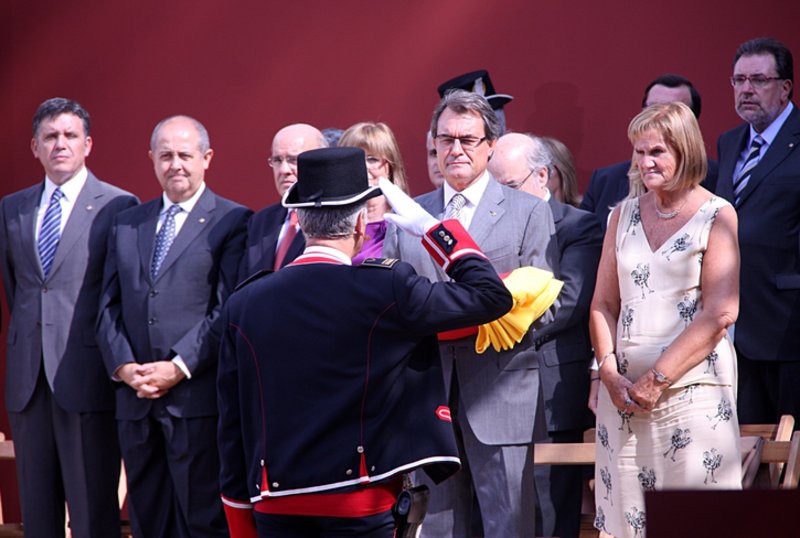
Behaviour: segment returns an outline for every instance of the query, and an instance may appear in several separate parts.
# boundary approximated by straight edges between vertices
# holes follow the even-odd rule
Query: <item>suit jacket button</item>
[[[149,297],[154,297],[158,295],[158,291],[156,290],[151,290],[149,294],[151,296]]]
[[[48,291],[48,289],[46,286],[42,288],[42,292],[45,293],[49,292]]]
[[[157,318],[154,317],[149,319],[148,322],[149,325],[153,325],[158,321]]]

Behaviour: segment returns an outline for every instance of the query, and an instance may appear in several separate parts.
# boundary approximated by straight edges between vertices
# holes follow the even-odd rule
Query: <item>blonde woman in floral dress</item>
[[[650,106],[633,119],[627,131],[633,147],[630,196],[613,211],[605,239],[590,316],[592,341],[600,367],[601,386],[597,407],[597,440],[595,493],[597,514],[594,525],[606,534],[618,537],[645,537],[646,528],[644,491],[656,489],[737,489],[741,487],[741,467],[735,403],[736,357],[727,331],[738,315],[739,264],[736,215],[732,205],[699,186],[706,173],[706,155],[700,129],[690,109],[680,102]]]

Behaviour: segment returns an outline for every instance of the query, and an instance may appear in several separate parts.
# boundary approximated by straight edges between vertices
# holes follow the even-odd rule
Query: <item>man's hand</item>
[[[175,363],[167,360],[163,360],[144,364],[128,363],[119,368],[115,375],[135,390],[139,398],[157,399],[163,396],[174,386],[186,376]]]

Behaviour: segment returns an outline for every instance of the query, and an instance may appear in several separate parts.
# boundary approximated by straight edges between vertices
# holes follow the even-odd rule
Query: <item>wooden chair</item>
[[[793,434],[794,418],[790,415],[784,415],[777,424],[740,425],[743,473],[743,486],[791,489],[797,488],[800,481],[800,431]],[[537,443],[534,447],[534,463],[554,465],[593,465],[595,461],[595,429],[585,430],[583,443]],[[581,524],[581,538],[594,538],[599,534],[593,527],[593,516],[583,514]],[[782,481],[780,476],[785,466],[785,472]],[[590,480],[590,489],[594,480]]]

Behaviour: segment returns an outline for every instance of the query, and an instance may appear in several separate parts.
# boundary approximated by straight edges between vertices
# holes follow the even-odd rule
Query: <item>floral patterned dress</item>
[[[646,520],[644,494],[647,490],[676,488],[741,489],[741,468],[738,425],[735,406],[736,358],[731,340],[726,336],[706,358],[667,389],[651,413],[642,416],[617,410],[602,384],[598,400],[595,484],[596,515],[595,527],[618,537],[644,537]],[[701,282],[703,256],[716,215],[729,202],[713,196],[684,225],[653,252],[642,228],[638,198],[622,203],[616,239],[616,249],[621,306],[616,333],[616,348],[619,372],[633,382],[652,368],[660,355],[703,309]]]

